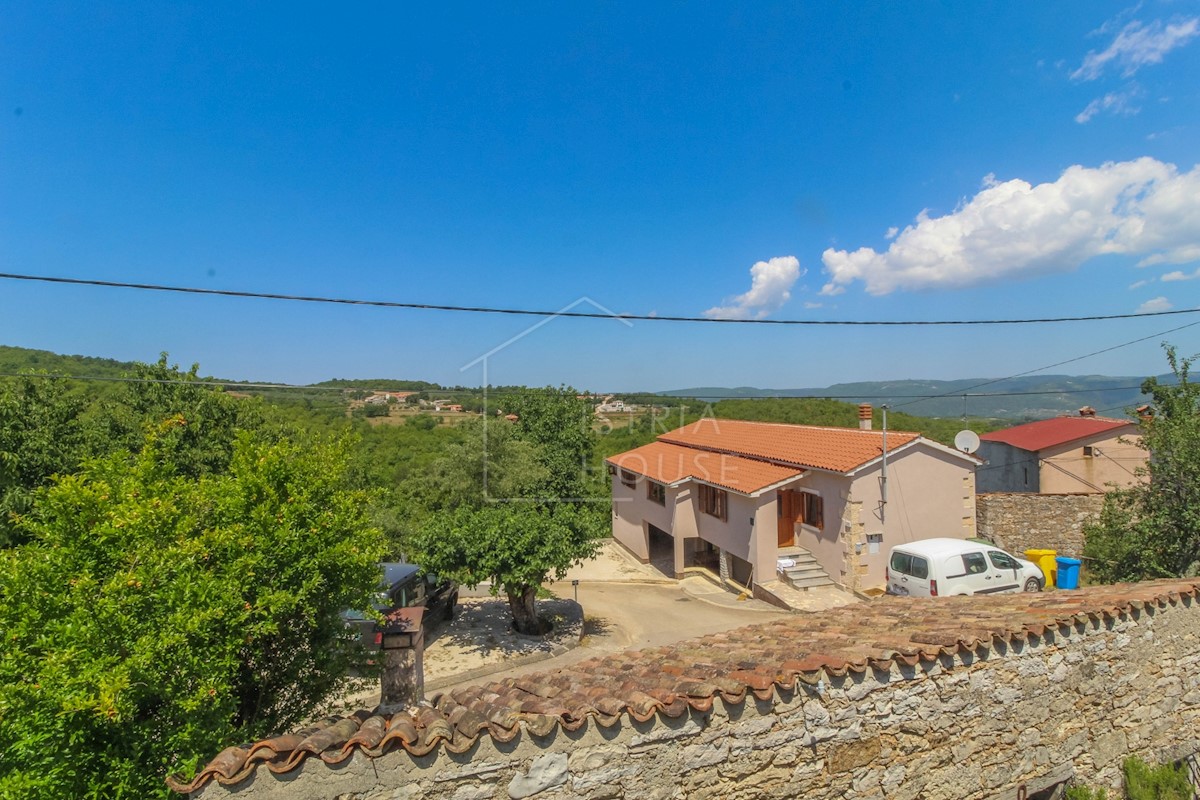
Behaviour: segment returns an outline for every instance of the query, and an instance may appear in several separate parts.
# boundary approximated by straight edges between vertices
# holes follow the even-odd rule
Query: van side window
[[[1002,552],[989,552],[989,556],[994,566],[1000,569],[1019,569],[1019,565],[1013,558]]]
[[[966,574],[980,574],[987,571],[987,562],[983,554],[978,553],[967,553],[962,555],[962,559]]]

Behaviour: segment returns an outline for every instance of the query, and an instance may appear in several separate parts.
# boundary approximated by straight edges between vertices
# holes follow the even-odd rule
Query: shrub
[[[136,456],[120,453],[89,463],[79,475],[61,479],[35,496],[34,510],[22,524],[30,542],[0,553],[0,754],[0,798],[140,798],[169,795],[162,778],[170,771],[190,776],[198,764],[226,746],[297,725],[339,686],[352,655],[338,610],[366,606],[376,585],[383,538],[367,523],[365,495],[345,489],[345,448],[329,443],[258,442],[244,434],[233,443],[228,471],[196,477],[179,472],[169,429],[184,423],[171,419],[152,434]]]

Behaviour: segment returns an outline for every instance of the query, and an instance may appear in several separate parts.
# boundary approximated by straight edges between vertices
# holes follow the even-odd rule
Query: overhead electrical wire
[[[558,311],[341,298],[191,287],[8,273],[0,273],[0,279],[68,285],[114,288],[201,295],[419,310],[558,318],[609,319],[629,321],[798,326],[959,326],[1058,323],[1130,319],[1200,313],[1200,308],[1104,315],[1010,319],[948,320],[812,320],[790,319],[725,319],[685,316],[574,311],[567,309]]]

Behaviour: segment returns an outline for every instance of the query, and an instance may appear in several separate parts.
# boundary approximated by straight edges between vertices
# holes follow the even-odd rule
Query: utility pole
[[[881,500],[880,515],[881,523],[884,522],[886,506],[888,501],[887,448],[887,433],[888,429],[887,418],[887,414],[889,407],[886,403],[880,406],[882,417],[882,450],[881,473]]]

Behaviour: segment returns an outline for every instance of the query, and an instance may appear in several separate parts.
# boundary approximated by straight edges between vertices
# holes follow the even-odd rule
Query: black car
[[[406,563],[388,562],[380,564],[382,572],[380,585],[381,589],[374,605],[376,612],[399,607],[424,607],[423,627],[427,629],[436,620],[449,620],[453,618],[458,601],[459,587],[455,582],[441,579],[430,573],[422,574],[418,565]],[[376,649],[380,641],[380,635],[372,618],[363,612],[351,610],[341,613],[348,625],[358,630],[360,642],[370,650]]]

